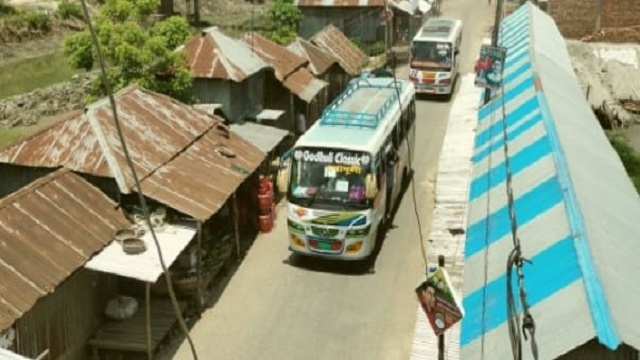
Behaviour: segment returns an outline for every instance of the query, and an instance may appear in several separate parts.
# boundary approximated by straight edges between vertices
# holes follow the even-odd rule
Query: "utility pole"
[[[444,344],[445,342],[444,333],[438,336],[438,360],[444,360],[445,358],[445,348]],[[438,266],[442,268],[444,268],[445,264],[445,259],[444,255],[439,255],[438,258]]]
[[[492,36],[491,46],[497,47],[498,45],[500,26],[502,18],[503,8],[503,4],[504,0],[498,0],[497,2]],[[484,102],[485,104],[489,102],[491,97],[491,93],[490,89],[486,88],[485,91]]]

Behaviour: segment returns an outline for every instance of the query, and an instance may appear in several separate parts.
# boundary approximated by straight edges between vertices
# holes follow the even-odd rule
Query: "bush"
[[[72,3],[67,0],[63,0],[58,6],[57,12],[59,16],[63,19],[69,19],[71,18],[82,19],[84,18],[81,6],[76,3]]]
[[[385,53],[385,44],[379,41],[372,44],[367,47],[366,52],[368,56],[375,56],[380,55]]]
[[[609,134],[608,137],[611,144],[618,154],[628,174],[639,193],[640,191],[640,155],[629,145],[628,140],[619,134]]]
[[[12,15],[16,13],[16,11],[13,7],[3,4],[5,3],[1,0],[0,1],[0,17],[5,16]]]
[[[51,21],[50,17],[46,14],[40,13],[26,13],[22,15],[27,25],[29,30],[33,30],[48,31],[51,29]]]
[[[363,43],[359,37],[355,37],[350,39],[352,43],[360,49],[364,50],[364,48]]]

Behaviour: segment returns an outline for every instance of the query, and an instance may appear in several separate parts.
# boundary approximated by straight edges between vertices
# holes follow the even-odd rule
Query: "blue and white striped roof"
[[[504,94],[479,110],[469,198],[468,226],[465,254],[464,299],[465,316],[460,341],[462,359],[512,359],[507,324],[505,269],[508,255],[513,248],[507,206],[502,109],[503,100],[506,118],[509,153],[516,213],[523,255],[533,262],[524,266],[526,290],[536,324],[536,333],[541,359],[554,359],[595,338],[606,347],[614,349],[623,343],[640,350],[640,282],[630,277],[640,272],[640,200],[617,155],[613,150],[586,100],[573,71],[565,43],[552,19],[533,5],[526,3],[502,22],[501,44],[507,48],[504,77]],[[530,358],[529,344],[525,342],[525,360]]]

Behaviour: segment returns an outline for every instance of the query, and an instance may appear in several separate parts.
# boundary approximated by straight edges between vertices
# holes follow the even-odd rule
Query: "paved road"
[[[274,232],[257,239],[217,303],[205,313],[191,333],[201,359],[232,360],[409,360],[416,315],[416,302],[412,291],[423,277],[424,269],[411,193],[406,192],[395,219],[396,228],[388,234],[375,265],[375,272],[362,274],[344,266],[329,266],[323,263],[292,260],[287,249],[285,214],[282,206]],[[415,164],[416,196],[424,234],[428,234],[433,198],[433,193],[429,185],[435,174],[451,103],[420,101],[417,106],[418,119]],[[465,23],[462,51],[463,61],[461,68],[465,73],[473,68],[472,62],[478,54],[481,38],[485,35],[492,18],[487,0],[444,0],[443,11],[445,16],[461,18]],[[188,345],[184,342],[173,358],[179,360],[191,359]],[[406,78],[407,68],[399,70],[399,76]]]

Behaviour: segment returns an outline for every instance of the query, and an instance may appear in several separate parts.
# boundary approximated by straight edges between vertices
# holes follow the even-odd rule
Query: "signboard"
[[[294,159],[299,161],[302,160],[308,162],[353,166],[368,166],[371,160],[370,156],[366,154],[359,154],[351,152],[335,151],[328,151],[318,150],[316,151],[295,149],[293,155]]]
[[[452,326],[461,320],[464,315],[464,310],[461,303],[452,286],[448,274],[444,268],[440,267],[427,278],[415,291],[418,299],[426,315],[428,320],[436,335],[441,335]]]
[[[504,64],[506,56],[506,49],[502,47],[494,47],[486,45],[482,45],[479,58],[476,63],[475,70],[476,74],[475,85],[482,88],[486,88],[495,91],[499,90],[502,86]]]

